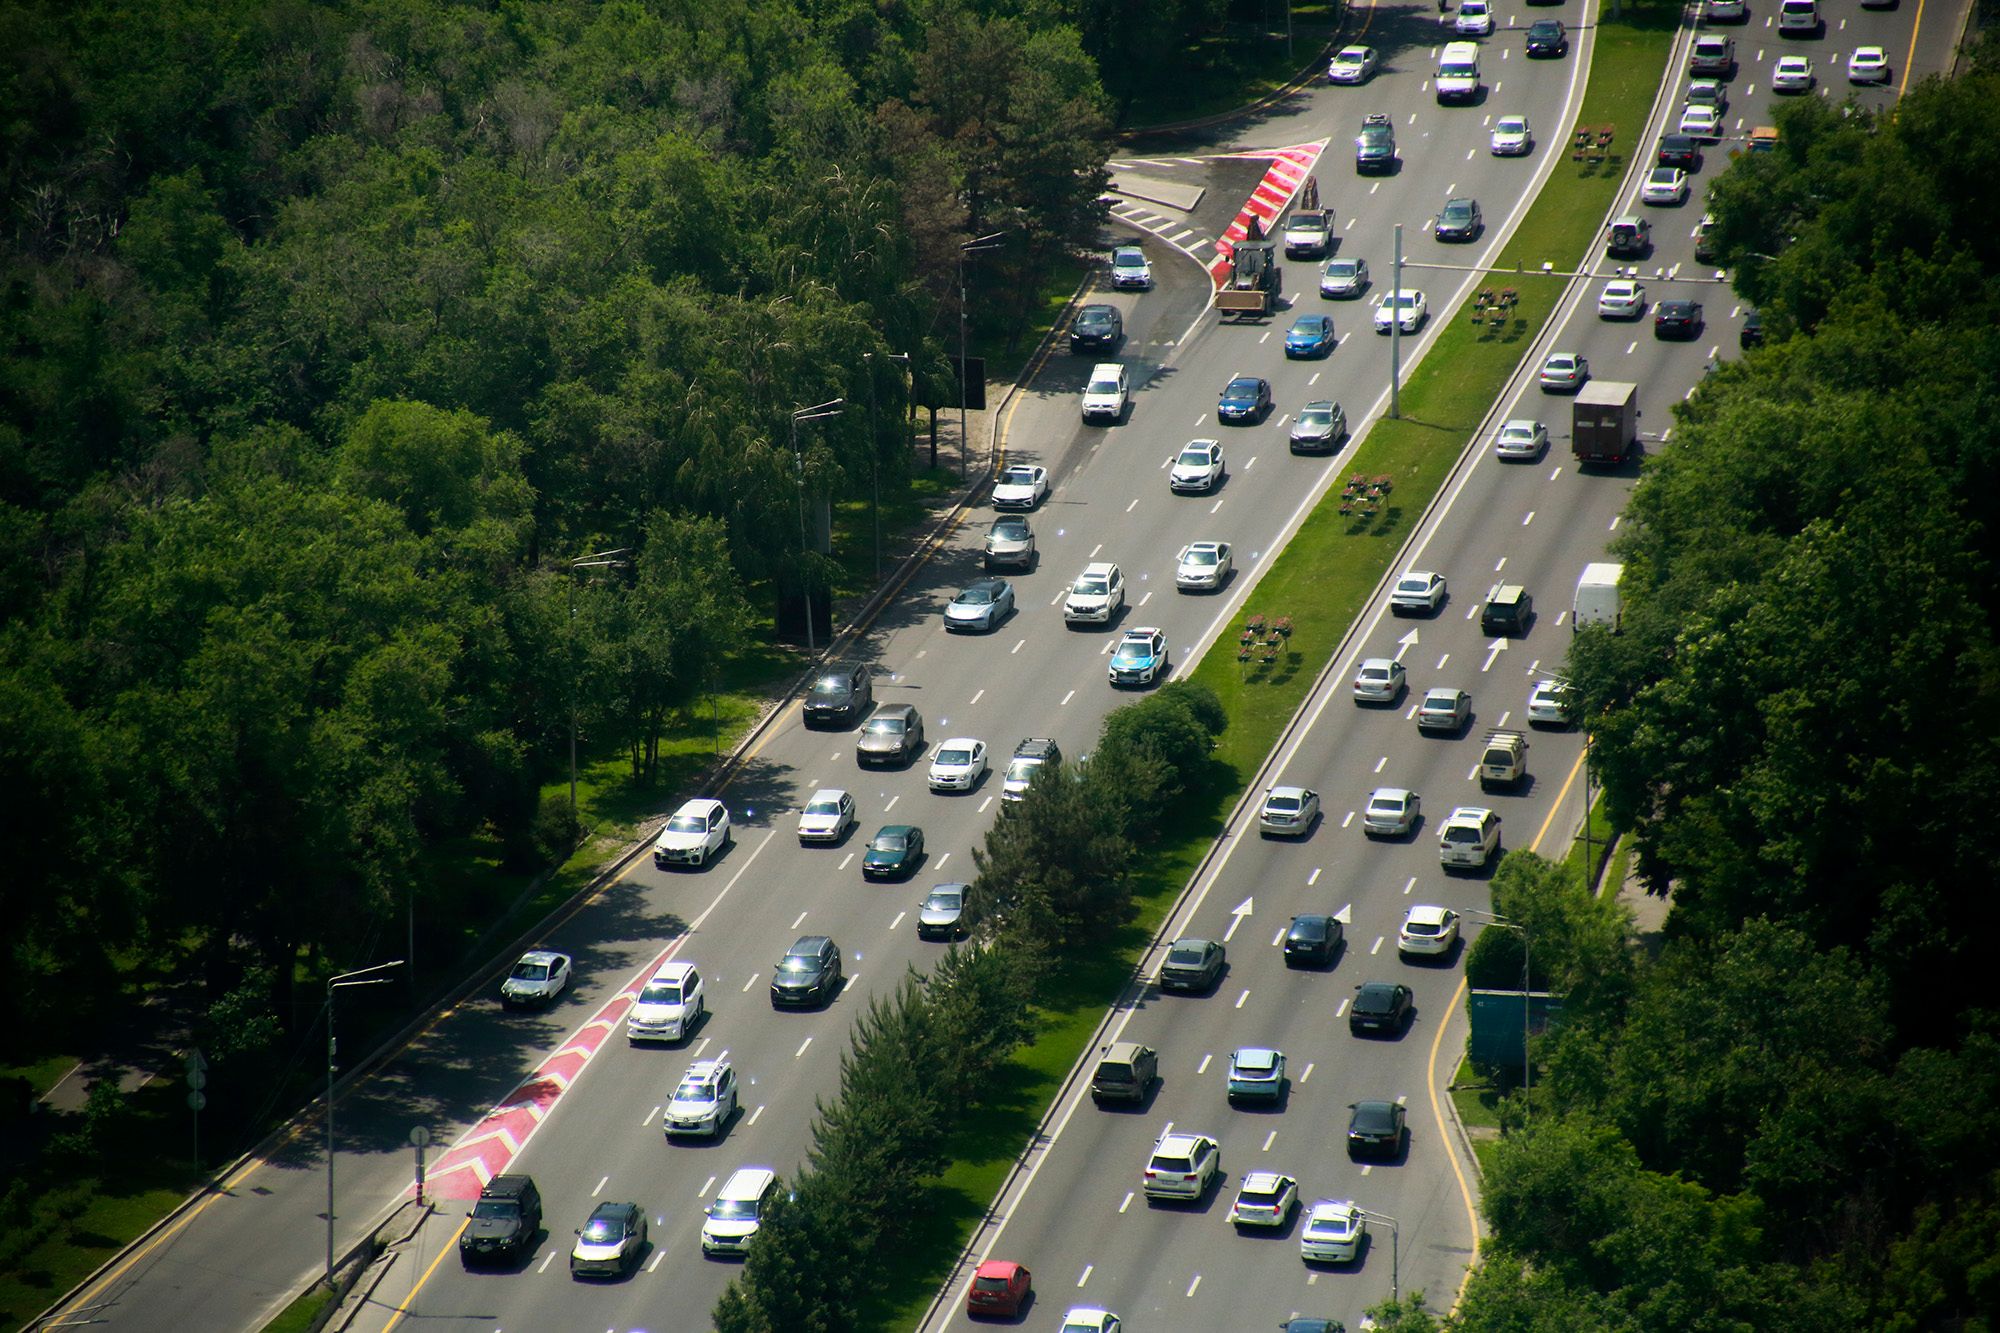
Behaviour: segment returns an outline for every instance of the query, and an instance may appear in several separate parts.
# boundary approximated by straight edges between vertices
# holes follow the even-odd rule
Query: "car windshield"
[[[1393,993],[1388,987],[1366,986],[1360,990],[1353,1007],[1358,1011],[1373,1013],[1386,1011],[1393,1006]]]
[[[1115,377],[1092,378],[1086,391],[1095,394],[1108,394],[1117,393],[1118,383]]]
[[[1406,924],[1405,930],[1409,935],[1435,935],[1442,932],[1442,925],[1434,922],[1412,920]]]
[[[1145,641],[1125,641],[1120,644],[1114,656],[1114,660],[1122,662],[1144,661],[1152,655],[1151,645]]]
[[[877,718],[871,720],[866,727],[868,733],[880,735],[901,735],[905,729],[905,724],[901,718]]]
[[[1093,596],[1104,595],[1108,593],[1108,580],[1101,576],[1086,576],[1078,579],[1074,587],[1074,591],[1079,594]]]
[[[1226,396],[1234,398],[1241,398],[1254,397],[1256,393],[1256,381],[1242,379],[1231,381],[1226,390]]]
[[[934,890],[928,897],[926,907],[937,910],[953,910],[961,907],[963,900],[962,894],[956,891]]]
[[[1295,812],[1301,808],[1302,802],[1299,797],[1288,795],[1272,795],[1267,800],[1265,809],[1276,812]]]
[[[1364,58],[1361,52],[1349,49],[1338,53],[1335,58],[1335,63],[1344,66],[1354,66],[1363,63]]]
[[[1183,464],[1197,466],[1206,466],[1210,461],[1210,456],[1206,450],[1190,448],[1184,450],[1180,456],[1178,461]]]
[[[714,1089],[704,1080],[690,1079],[681,1084],[675,1092],[674,1100],[678,1102],[701,1103],[711,1103],[715,1097]]]
[[[1428,590],[1429,583],[1427,579],[1419,577],[1406,577],[1399,582],[1398,591],[1411,592],[1424,592]]]
[[[710,1217],[721,1220],[756,1220],[758,1216],[757,1203],[753,1200],[718,1199],[709,1212]]]
[[[1214,565],[1219,557],[1214,549],[1197,548],[1189,551],[1185,558],[1185,563],[1198,566],[1207,566]]]
[[[1025,781],[1043,761],[1031,758],[1017,758],[1010,762],[1006,775],[1007,779],[1011,781]]]
[[[1028,535],[1029,528],[1025,520],[1015,518],[999,521],[993,526],[992,535],[999,537],[1016,540],[1023,539]]]
[[[848,692],[848,680],[843,676],[826,676],[817,681],[813,689],[813,694],[818,697],[827,698],[844,698]]]
[[[1388,668],[1377,666],[1366,666],[1361,669],[1360,674],[1362,680],[1372,682],[1380,682],[1386,680],[1390,674]]]
[[[616,1219],[594,1216],[586,1224],[582,1231],[582,1238],[587,1243],[603,1243],[617,1240],[622,1232],[622,1227]]]
[[[877,836],[870,845],[873,850],[894,851],[904,850],[907,845],[906,835],[899,833],[885,833]]]
[[[698,833],[706,831],[708,825],[704,817],[678,814],[671,818],[667,827],[667,831],[679,833]]]
[[[962,605],[983,605],[990,604],[993,600],[993,593],[991,589],[983,587],[974,587],[962,591],[955,600]]]
[[[1441,63],[1440,73],[1448,77],[1468,77],[1475,71],[1476,67],[1473,63],[1464,61],[1454,60]]]
[[[1470,216],[1471,205],[1464,201],[1450,201],[1444,210],[1446,217],[1455,220],[1462,220]]]
[[[1239,1073],[1255,1075],[1267,1074],[1275,1068],[1276,1056],[1269,1052],[1247,1052],[1239,1055],[1236,1060],[1236,1068]]]
[[[1379,795],[1370,800],[1369,808],[1371,811],[1392,813],[1400,811],[1404,805],[1401,796],[1389,795]]]
[[[816,957],[803,955],[788,955],[780,962],[779,971],[796,974],[816,971],[819,965]]]
[[[523,962],[517,964],[512,974],[514,979],[530,981],[546,981],[551,975],[550,965],[539,962]]]
[[[1035,478],[1031,469],[1023,467],[1014,467],[1007,470],[1003,475],[1001,480],[1002,484],[1011,485],[1032,485]]]
[[[1418,298],[1418,294],[1413,292],[1396,292],[1390,297],[1388,303],[1397,308],[1413,308]]]
[[[1499,123],[1499,129],[1503,132],[1519,133],[1527,131],[1527,122],[1524,118],[1511,117],[1502,119]]]
[[[519,1204],[512,1200],[490,1199],[481,1198],[475,1205],[472,1216],[476,1219],[497,1220],[511,1220],[520,1216]]]
[[[1142,251],[1130,248],[1123,248],[1114,252],[1114,264],[1121,266],[1140,266],[1146,262]]]
[[[1309,408],[1301,411],[1297,420],[1298,424],[1304,426],[1324,426],[1330,424],[1332,417],[1331,410],[1326,408]]]
[[[1079,326],[1096,326],[1110,323],[1113,317],[1112,313],[1108,308],[1088,307],[1080,312],[1076,321]]]
[[[830,798],[812,800],[806,809],[806,814],[838,815],[840,807],[838,799]]]
[[[962,765],[969,764],[972,759],[972,753],[969,749],[961,748],[947,748],[939,751],[935,762],[941,765]]]
[[[677,982],[656,980],[648,983],[640,997],[640,1003],[659,1004],[679,1004],[683,998],[681,985]]]
[[[1364,1103],[1356,1108],[1353,1119],[1354,1126],[1365,1131],[1379,1132],[1388,1130],[1393,1122],[1393,1109],[1387,1105],[1372,1105]]]

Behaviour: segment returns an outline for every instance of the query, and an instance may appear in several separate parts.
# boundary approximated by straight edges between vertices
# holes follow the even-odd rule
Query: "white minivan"
[[[1778,28],[1781,34],[1816,34],[1821,26],[1815,0],[1782,0],[1778,17]]]
[[[1480,88],[1480,76],[1477,45],[1471,42],[1455,41],[1445,45],[1440,55],[1435,84],[1435,95],[1438,103],[1469,102],[1476,99]]]

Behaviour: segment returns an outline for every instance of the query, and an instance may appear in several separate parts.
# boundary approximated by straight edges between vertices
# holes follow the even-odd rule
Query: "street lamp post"
[[[795,456],[801,541],[801,573],[805,573],[808,545],[805,500],[805,478],[802,452],[798,442],[797,427],[801,421],[815,421],[840,415],[844,407],[844,399],[838,398],[823,403],[801,408],[792,412],[790,419],[790,437]],[[817,657],[817,651],[810,578],[803,578],[804,609],[808,642],[809,657]]]
[[[965,257],[969,254],[983,253],[997,248],[1007,233],[999,232],[961,243],[959,248],[958,271],[960,294],[960,350],[959,367],[961,446],[961,480],[965,479],[968,470],[969,438],[967,423],[967,401],[969,394],[969,375],[967,331],[967,287]]]
[[[1390,419],[1400,419],[1400,335],[1401,307],[1398,301],[1403,279],[1402,241],[1403,235],[1403,224],[1397,222],[1394,227],[1394,238],[1390,303],[1391,360],[1392,364]]]
[[[327,1083],[325,1116],[326,1130],[326,1165],[327,1185],[325,1282],[330,1289],[334,1280],[335,1246],[335,1090],[337,1043],[334,1027],[334,994],[337,989],[378,984],[389,984],[389,977],[373,975],[404,965],[404,960],[396,960],[328,978],[325,1005],[327,1036]]]
[[[1467,914],[1483,918],[1487,924],[1503,929],[1518,931],[1523,939],[1522,999],[1523,1015],[1523,1099],[1522,1103],[1524,1119],[1530,1114],[1529,1103],[1526,1094],[1531,1084],[1531,1064],[1528,1046],[1531,1028],[1531,936],[1528,927],[1524,924],[1496,914],[1475,909],[1465,909]]]
[[[578,710],[574,654],[575,640],[574,632],[576,579],[572,577],[569,581],[568,609],[570,719],[569,754],[569,796],[571,817],[575,819],[577,808],[577,774]],[[615,548],[571,559],[568,566],[572,576],[579,570],[595,568],[624,568],[628,562],[623,559],[630,548]]]
[[[1396,1219],[1390,1216],[1367,1209],[1360,1209],[1362,1216],[1371,1222],[1384,1223],[1390,1226],[1392,1235],[1392,1301],[1400,1302],[1399,1257],[1399,1226]]]

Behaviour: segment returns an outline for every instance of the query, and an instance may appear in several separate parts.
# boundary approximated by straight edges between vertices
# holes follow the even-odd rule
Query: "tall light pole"
[[[959,366],[961,445],[961,480],[965,479],[968,471],[969,437],[967,422],[967,404],[970,374],[968,359],[967,328],[967,285],[965,259],[968,254],[978,254],[997,249],[1006,236],[1005,231],[962,242],[959,248],[958,269],[960,296],[959,320],[961,333]]]
[[[877,404],[875,378],[872,363],[874,353],[866,352],[863,359],[868,365],[869,387],[869,436],[871,452],[871,511],[874,533],[875,578],[879,584],[882,577],[882,553],[879,505],[879,441],[876,418]],[[904,362],[907,367],[911,364],[911,355],[906,353],[885,353],[885,359]]]
[[[801,408],[792,412],[790,419],[790,435],[795,457],[800,525],[801,555],[801,572],[803,577],[808,566],[806,558],[808,547],[805,499],[805,478],[802,452],[798,443],[797,426],[802,421],[813,421],[841,415],[845,399],[837,398],[823,403]],[[817,652],[810,578],[802,577],[809,657],[817,657]]]
[[[1399,1226],[1396,1219],[1385,1214],[1366,1209],[1360,1209],[1362,1216],[1372,1223],[1385,1223],[1390,1226],[1392,1234],[1392,1301],[1400,1302],[1399,1261]]]
[[[596,568],[624,568],[628,563],[624,558],[630,548],[615,548],[574,558],[569,563],[568,611],[570,720],[569,751],[569,797],[571,817],[575,820],[577,813],[577,777],[578,713],[574,631],[576,574],[580,570]]]
[[[373,975],[404,965],[404,960],[397,960],[330,977],[327,982],[325,1009],[327,1034],[326,1165],[327,1187],[325,1281],[330,1289],[334,1282],[335,1245],[335,1088],[337,1043],[334,1028],[334,994],[337,989],[378,984],[389,984],[389,977]]]
[[[1403,224],[1397,223],[1394,227],[1391,301],[1391,359],[1392,363],[1390,419],[1400,419],[1400,339],[1401,307],[1398,301],[1402,288],[1403,274],[1402,244]]]
[[[1524,1120],[1531,1112],[1526,1094],[1531,1084],[1531,1063],[1529,1053],[1531,1002],[1531,934],[1526,925],[1497,914],[1476,909],[1465,909],[1466,914],[1483,918],[1487,924],[1503,929],[1518,931],[1523,939],[1522,997],[1523,1019],[1523,1052],[1522,1057],[1523,1095],[1522,1105]]]

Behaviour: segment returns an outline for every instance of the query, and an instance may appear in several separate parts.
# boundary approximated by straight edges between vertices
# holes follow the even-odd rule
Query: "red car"
[[[1016,1262],[1001,1260],[989,1260],[979,1265],[968,1293],[966,1309],[968,1315],[1012,1316],[1020,1314],[1031,1290],[1031,1275],[1026,1267]]]

